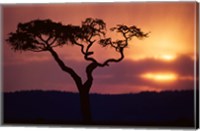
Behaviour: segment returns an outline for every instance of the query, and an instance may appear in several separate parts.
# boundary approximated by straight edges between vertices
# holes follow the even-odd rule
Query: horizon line
[[[102,93],[92,92],[88,94],[90,95],[129,95],[133,94],[132,95],[136,94],[147,93],[157,93],[172,92],[180,92],[189,91],[193,91],[195,92],[199,90],[197,89],[198,90],[192,89],[182,89],[180,90],[176,89],[174,90],[170,90],[156,91],[152,91],[154,90],[150,91],[146,90],[147,91],[141,91],[137,92],[133,93],[135,92],[125,93]],[[13,93],[30,92],[53,92],[66,93],[79,94],[79,92],[68,91],[58,90],[46,90],[38,89],[35,89],[31,90],[22,90],[8,91],[4,91],[1,93],[5,94],[3,93],[7,94],[6,93],[8,94]]]

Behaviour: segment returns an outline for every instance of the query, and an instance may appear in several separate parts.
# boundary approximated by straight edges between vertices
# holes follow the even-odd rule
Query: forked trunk
[[[80,97],[81,110],[82,114],[82,119],[84,124],[90,124],[92,121],[91,115],[90,104],[89,92],[83,91],[79,93]]]

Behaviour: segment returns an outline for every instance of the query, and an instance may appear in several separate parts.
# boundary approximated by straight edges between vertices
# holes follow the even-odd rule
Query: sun
[[[164,82],[175,81],[177,79],[177,75],[173,73],[144,73],[146,74],[142,74],[141,77],[147,79],[157,81]]]
[[[149,56],[143,55],[136,55],[138,56],[133,55],[127,56],[129,57],[133,60],[137,60],[135,61],[139,60],[152,59],[160,61],[169,62],[173,62],[175,59],[176,61],[177,55],[173,54],[155,54],[153,55],[147,55]]]
[[[161,58],[162,59],[166,61],[171,61],[175,59],[177,57],[174,55],[162,55]]]
[[[171,54],[162,54],[164,55],[158,55],[153,57],[156,59],[157,59],[170,62],[171,61],[175,60],[176,58],[176,56]]]

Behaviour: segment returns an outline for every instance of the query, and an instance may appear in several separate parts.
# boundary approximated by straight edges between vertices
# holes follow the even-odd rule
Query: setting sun
[[[163,55],[162,54],[161,59],[168,61],[174,60],[175,58],[175,56],[173,55]]]
[[[164,82],[165,81],[173,81],[177,79],[177,75],[172,73],[146,73],[142,75],[141,76],[141,77],[147,79]]]
[[[162,55],[158,55],[154,56],[154,60],[155,59],[166,61],[172,61],[176,59],[176,56],[174,55],[168,54],[164,54]]]

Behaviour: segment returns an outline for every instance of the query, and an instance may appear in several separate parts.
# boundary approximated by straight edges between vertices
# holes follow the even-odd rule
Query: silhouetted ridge
[[[106,95],[92,94],[90,95],[91,99],[90,99],[93,124],[113,125],[117,124],[118,125],[145,126],[159,126],[194,127],[194,91],[167,91],[158,93],[156,92],[143,92],[135,94]],[[53,91],[19,91],[21,92],[9,93],[4,93],[4,123],[17,123],[46,124],[80,124],[82,123],[79,98],[79,93],[73,93]]]

